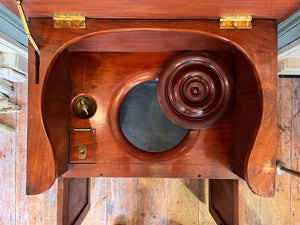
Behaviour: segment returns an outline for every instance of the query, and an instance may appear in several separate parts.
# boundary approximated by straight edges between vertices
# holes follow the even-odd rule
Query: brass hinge
[[[220,29],[252,29],[252,15],[223,15],[220,19]]]
[[[54,28],[78,28],[82,29],[86,28],[86,22],[85,18],[82,14],[72,13],[54,13],[53,16],[54,24]]]

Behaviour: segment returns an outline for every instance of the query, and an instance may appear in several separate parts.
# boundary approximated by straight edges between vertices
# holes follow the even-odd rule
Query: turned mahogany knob
[[[232,105],[234,97],[234,83],[232,75],[227,65],[218,57],[211,53],[199,52],[189,52],[180,55],[170,60],[163,68],[159,75],[157,91],[159,102],[165,114],[175,123],[183,127],[191,129],[205,129],[217,123],[222,118],[224,114]]]

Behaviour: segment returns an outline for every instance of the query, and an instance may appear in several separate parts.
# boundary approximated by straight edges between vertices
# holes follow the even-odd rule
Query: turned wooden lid
[[[157,91],[159,102],[165,114],[175,123],[183,127],[191,129],[205,129],[217,123],[232,105],[234,97],[234,83],[232,75],[226,64],[219,58],[212,53],[198,52],[189,52],[180,55],[170,60],[163,68],[159,75]]]

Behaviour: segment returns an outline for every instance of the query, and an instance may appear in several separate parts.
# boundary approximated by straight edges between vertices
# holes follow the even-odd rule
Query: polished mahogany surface
[[[204,52],[187,52],[173,58],[166,63],[159,74],[158,79],[158,84],[157,93],[160,105],[167,116],[175,123],[183,127],[194,129],[205,129],[214,125],[222,119],[232,106],[234,99],[234,78],[231,71],[222,58],[218,58],[215,54]]]
[[[252,30],[235,31],[229,30],[220,30],[217,21],[195,20],[105,20],[89,19],[86,30],[77,29],[54,29],[52,19],[31,19],[30,24],[32,32],[41,50],[40,67],[36,69],[34,49],[29,48],[30,66],[29,87],[28,130],[28,144],[27,193],[36,194],[48,189],[59,175],[71,177],[96,176],[141,177],[196,177],[224,179],[236,179],[237,175],[246,180],[251,189],[256,193],[263,196],[271,196],[274,192],[275,170],[275,144],[272,140],[276,138],[276,69],[276,20],[256,20]],[[192,35],[198,35],[200,41],[205,36],[210,38],[213,42],[207,42],[206,49],[189,49],[192,44],[188,43],[185,51],[194,50],[202,50],[216,52],[215,40],[219,40],[232,47],[234,51],[226,51],[227,55],[233,55],[227,63],[236,77],[236,88],[235,101],[232,113],[214,126],[203,131],[191,131],[183,141],[174,149],[152,157],[133,148],[127,148],[123,137],[118,132],[119,125],[113,118],[118,116],[118,107],[129,89],[139,82],[154,79],[158,71],[168,60],[177,55],[175,42],[169,47],[161,43],[163,53],[156,52],[148,53],[142,50],[137,53],[130,51],[130,43],[133,51],[138,46],[127,41],[121,42],[116,46],[115,53],[95,52],[91,54],[92,46],[85,53],[73,52],[71,63],[61,64],[74,75],[81,77],[81,81],[77,81],[78,92],[72,88],[72,92],[77,93],[87,91],[92,95],[109,96],[96,100],[97,104],[103,104],[89,121],[91,127],[96,124],[100,130],[106,127],[107,131],[98,136],[97,141],[102,141],[100,146],[95,145],[96,155],[95,160],[96,164],[89,164],[85,163],[64,165],[60,168],[68,166],[68,170],[65,174],[57,170],[57,163],[66,163],[59,160],[58,149],[62,143],[53,141],[48,130],[55,128],[56,124],[51,122],[55,117],[46,118],[44,113],[46,100],[45,93],[46,84],[54,72],[54,64],[63,50],[72,48],[72,44],[89,37],[111,35],[124,32],[123,38],[133,32],[138,32],[135,39],[144,38],[141,50],[145,46],[151,47],[151,35],[147,35],[148,31],[154,32]],[[211,151],[207,148],[193,149],[194,144],[207,142],[222,146]],[[77,75],[71,68],[75,66],[83,72]],[[101,42],[96,42],[97,49],[105,48]],[[127,48],[127,52],[116,51],[123,47]],[[188,164],[190,159],[200,164]],[[231,146],[225,154],[223,147]],[[204,152],[195,157],[195,151]],[[159,42],[156,42],[155,49],[159,49]],[[129,55],[134,59],[127,62]],[[218,143],[220,139],[225,138],[223,143]],[[194,38],[186,38],[186,43]],[[107,72],[115,76],[105,76]],[[60,131],[60,135],[65,135],[65,131]],[[228,140],[241,140],[229,143]],[[243,70],[245,62],[248,68]],[[123,78],[130,78],[122,83]],[[250,80],[252,86],[247,87]],[[97,151],[105,152],[97,155]],[[103,83],[104,88],[98,87]],[[68,99],[71,103],[73,96]],[[67,72],[61,76],[68,76]],[[174,150],[177,154],[170,154]],[[102,58],[106,56],[107,62]],[[100,76],[99,71],[105,75]],[[89,63],[89,67],[83,66]],[[47,123],[48,129],[44,129]],[[181,156],[173,158],[169,156]],[[43,164],[37,163],[43,160]],[[75,55],[81,56],[76,59]],[[243,61],[238,60],[241,56]],[[146,57],[148,62],[143,61]],[[110,145],[114,148],[106,147]],[[256,88],[252,89],[253,84]],[[224,132],[229,130],[233,132]]]
[[[167,0],[163,1],[159,0],[144,1],[134,0],[107,0],[97,1],[93,0],[77,1],[67,0],[63,1],[57,0],[45,1],[32,0],[28,1],[23,1],[23,6],[28,17],[50,17],[54,13],[82,13],[88,18],[120,18],[153,19],[216,19],[225,14],[251,14],[257,19],[276,19],[281,21],[296,12],[300,8],[300,4],[298,0],[291,0],[287,1],[277,0],[246,0],[242,1],[228,0],[213,0],[209,1],[191,0]],[[17,14],[14,0],[0,0],[4,5]]]
[[[69,46],[68,49],[71,52],[91,51],[96,52],[157,52],[188,51],[186,50],[195,51],[200,50],[204,51],[225,52],[235,52],[235,47],[219,39],[211,38],[211,37],[194,33],[185,33],[173,31],[168,31],[138,30],[127,32],[122,32],[118,31],[109,33],[102,35],[97,35],[85,38]]]
[[[232,137],[232,111],[227,113],[223,120],[210,128],[203,130],[190,130],[183,140],[171,150],[159,153],[151,153],[140,150],[131,144],[125,137],[121,129],[119,122],[119,110],[125,97],[134,87],[143,82],[157,79],[160,70],[163,64],[169,59],[179,54],[177,53],[71,53],[70,73],[71,87],[71,99],[79,94],[86,94],[93,97],[97,103],[97,110],[94,116],[87,120],[79,119],[71,108],[70,112],[71,128],[92,128],[96,129],[95,163],[114,163],[125,164],[132,163],[147,164],[151,163],[170,164],[185,164],[189,165],[198,164],[231,164]],[[172,176],[171,172],[165,171],[165,176]],[[81,144],[77,142],[78,145],[85,145],[85,140],[83,139]],[[75,148],[75,153],[71,152],[71,155],[78,154],[78,150]],[[80,164],[80,158],[75,161]],[[128,176],[134,176],[134,171],[133,173]],[[230,54],[226,57],[233,57]],[[152,171],[153,175],[156,171]]]
[[[45,120],[45,128],[49,134],[49,139],[52,143],[56,143],[55,151],[57,164],[57,173],[59,174],[63,173],[67,171],[67,164],[69,161],[69,140],[64,137],[69,136],[69,118],[68,114],[69,110],[70,87],[69,68],[70,53],[68,51],[64,51],[58,58],[54,64],[50,75],[48,81],[45,86],[45,91],[44,108],[43,112]],[[29,167],[32,165],[28,164],[27,166]]]
[[[57,220],[64,225],[78,225],[82,223],[91,206],[90,199],[90,194],[91,182],[90,178],[63,178],[60,182],[61,188],[57,198],[58,202],[62,202],[62,208],[57,209],[62,215],[62,221]]]

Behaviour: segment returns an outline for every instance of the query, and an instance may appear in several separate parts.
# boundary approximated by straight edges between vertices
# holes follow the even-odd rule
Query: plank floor
[[[91,202],[92,208],[82,224],[87,225],[139,225],[143,224],[190,225],[198,225],[215,224],[208,211],[208,180],[176,179],[154,179],[132,178],[128,179],[120,178],[92,178],[92,185]],[[26,82],[16,87],[16,101],[22,108],[21,112],[16,115],[0,115],[0,122],[15,128],[15,132],[11,133],[5,130],[0,130],[0,225],[29,225],[42,224],[51,225],[60,224],[61,212],[58,206],[62,204],[57,200],[57,194],[59,190],[60,180],[55,183],[51,189],[42,194],[34,196],[26,196],[25,194],[27,113],[27,86]],[[244,199],[242,224],[257,225],[300,225],[300,179],[287,175],[277,177],[276,198],[262,198],[253,194],[245,184],[244,188]],[[279,79],[278,100],[278,136],[277,140],[278,145],[277,152],[277,159],[284,162],[293,169],[300,171],[299,149],[300,141],[300,79],[289,79]]]

